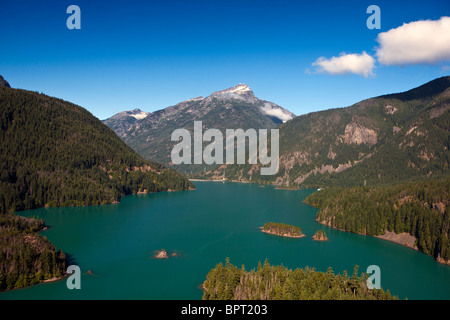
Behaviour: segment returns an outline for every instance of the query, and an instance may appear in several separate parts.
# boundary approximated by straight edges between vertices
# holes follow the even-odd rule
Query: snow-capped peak
[[[133,117],[139,120],[143,119],[147,117],[149,113],[141,111],[141,110],[137,108],[127,113],[128,115]]]
[[[224,99],[234,99],[250,101],[252,102],[257,100],[249,86],[241,83],[233,87],[223,90],[215,92],[208,97],[209,99],[213,98]]]
[[[148,114],[144,112],[140,112],[142,113],[130,115],[139,120],[146,118],[144,117],[147,117]]]
[[[235,87],[224,90],[224,92],[241,93],[250,92],[252,91],[248,85],[239,83],[236,87],[235,85]]]
[[[199,97],[192,98],[188,100],[186,100],[186,102],[199,101],[204,99],[205,98],[201,96],[197,96]]]

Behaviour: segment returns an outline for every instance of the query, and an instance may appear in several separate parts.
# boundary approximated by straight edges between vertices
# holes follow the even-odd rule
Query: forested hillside
[[[335,228],[355,233],[376,236],[380,236],[392,231],[396,234],[406,233],[416,238],[412,246],[424,253],[432,256],[442,263],[450,264],[450,213],[449,209],[450,193],[450,178],[442,178],[442,179],[383,186],[373,186],[346,188],[337,187],[325,189],[314,193],[307,197],[305,202],[320,209],[316,218],[320,222]]]
[[[71,103],[34,92],[3,87],[0,88],[0,213],[12,212],[46,206],[73,206],[103,204],[119,201],[122,196],[140,191],[154,192],[172,190],[181,190],[193,188],[192,184],[185,178],[174,171],[166,168],[160,164],[148,161],[139,156],[105,125],[86,110]]]
[[[206,173],[205,177],[216,179],[223,176],[224,169],[228,180],[272,183],[278,185],[309,187],[374,185],[394,182],[401,182],[428,177],[438,178],[444,175],[449,175],[450,145],[450,76],[436,79],[406,92],[381,96],[364,100],[346,108],[330,109],[299,116],[279,126],[280,165],[278,173],[273,176],[260,176],[260,164],[252,165],[224,165],[220,168]]]
[[[84,109],[71,103],[34,92],[9,88],[5,85],[0,88],[0,291],[32,285],[48,279],[59,278],[65,274],[66,262],[66,255],[55,247],[47,240],[37,233],[45,227],[43,221],[15,216],[13,212],[47,206],[77,206],[103,204],[119,201],[122,196],[140,191],[145,192],[153,192],[190,189],[195,188],[188,180],[173,170],[156,163],[145,160],[124,143],[114,132]]]

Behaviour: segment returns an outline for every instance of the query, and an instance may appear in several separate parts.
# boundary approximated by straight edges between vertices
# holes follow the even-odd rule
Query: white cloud
[[[272,107],[270,104],[266,103],[262,108],[261,106],[261,111],[270,116],[275,117],[281,120],[283,123],[293,118],[292,114],[280,108]]]
[[[343,53],[338,57],[333,57],[329,59],[322,57],[319,58],[311,65],[318,68],[315,71],[320,73],[325,72],[334,75],[339,75],[341,74],[352,73],[365,76],[366,77],[373,75],[373,68],[376,60],[364,51],[360,54],[347,54]]]
[[[437,21],[430,20],[418,21],[406,23],[401,26],[379,34],[377,38],[380,46],[377,50],[376,55],[380,63],[387,65],[419,64],[424,63],[434,63],[436,62],[450,60],[450,17],[443,17]]]

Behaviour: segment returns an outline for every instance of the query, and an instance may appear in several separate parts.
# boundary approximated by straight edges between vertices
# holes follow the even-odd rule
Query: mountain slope
[[[188,189],[194,187],[189,181],[174,171],[159,164],[145,160],[124,143],[110,129],[84,109],[71,103],[34,92],[4,87],[0,87],[0,213],[30,209],[45,206],[63,206],[100,204],[118,201],[124,195],[144,190],[151,192]]]
[[[332,185],[349,186],[397,182],[426,177],[438,177],[449,174],[450,120],[450,77],[442,77],[404,93],[391,94],[365,100],[349,107],[316,112],[296,117],[280,126],[280,165],[278,174],[273,176],[259,176],[259,165],[239,165],[223,166],[219,169],[208,172],[205,176],[211,178],[222,177],[225,166],[228,179],[243,181],[267,182],[279,185],[300,186],[328,186]]]
[[[374,236],[399,243],[416,249],[424,253],[432,256],[439,262],[450,265],[450,209],[449,205],[450,197],[450,177],[430,181],[410,182],[395,185],[345,188],[333,187],[313,193],[306,198],[305,202],[321,209],[317,214],[316,220],[331,227],[355,233]]]
[[[10,84],[0,75],[0,87],[6,87],[10,88]]]
[[[204,130],[208,128],[215,128],[224,133],[226,129],[275,128],[284,122],[293,118],[294,114],[271,102],[258,99],[247,85],[241,84],[234,87],[215,92],[207,97],[197,97],[149,114],[145,118],[133,120],[124,116],[127,112],[118,114],[103,121],[109,126],[130,146],[145,158],[161,162],[167,165],[171,165],[171,151],[176,143],[171,141],[171,134],[175,129],[184,128],[192,132],[194,121],[202,121]],[[199,172],[206,168],[216,167],[218,166],[195,165],[177,165],[175,169],[186,172]],[[124,130],[127,125],[128,129]]]
[[[104,122],[108,127],[113,128],[117,135],[121,136],[137,122],[142,119],[149,115],[149,113],[144,112],[137,108],[130,111],[124,111],[117,114],[111,117],[104,121]]]

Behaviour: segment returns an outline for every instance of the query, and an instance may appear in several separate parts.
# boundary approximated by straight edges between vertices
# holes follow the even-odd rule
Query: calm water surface
[[[271,264],[282,264],[290,268],[310,266],[325,272],[330,265],[336,274],[347,270],[351,275],[354,265],[360,266],[360,271],[365,271],[368,266],[374,264],[381,268],[381,286],[403,299],[450,299],[450,267],[436,263],[433,258],[413,250],[384,240],[338,231],[319,224],[315,220],[316,210],[301,201],[314,190],[277,190],[269,186],[263,187],[253,184],[210,182],[195,182],[197,190],[191,191],[133,195],[123,198],[120,204],[73,208],[45,208],[21,212],[22,215],[43,218],[51,228],[42,233],[57,247],[70,254],[83,273],[81,280],[81,290],[68,290],[65,280],[2,293],[0,299],[201,299],[203,293],[199,288],[209,270],[227,257],[237,266],[245,265],[248,271],[267,258]],[[308,237],[296,239],[278,237],[260,232],[258,228],[268,221],[285,223],[300,226]],[[153,259],[155,251],[164,248],[170,253],[176,252],[179,256],[168,259]],[[325,230],[330,241],[317,243],[310,237],[319,229]],[[89,269],[94,274],[86,273]]]

